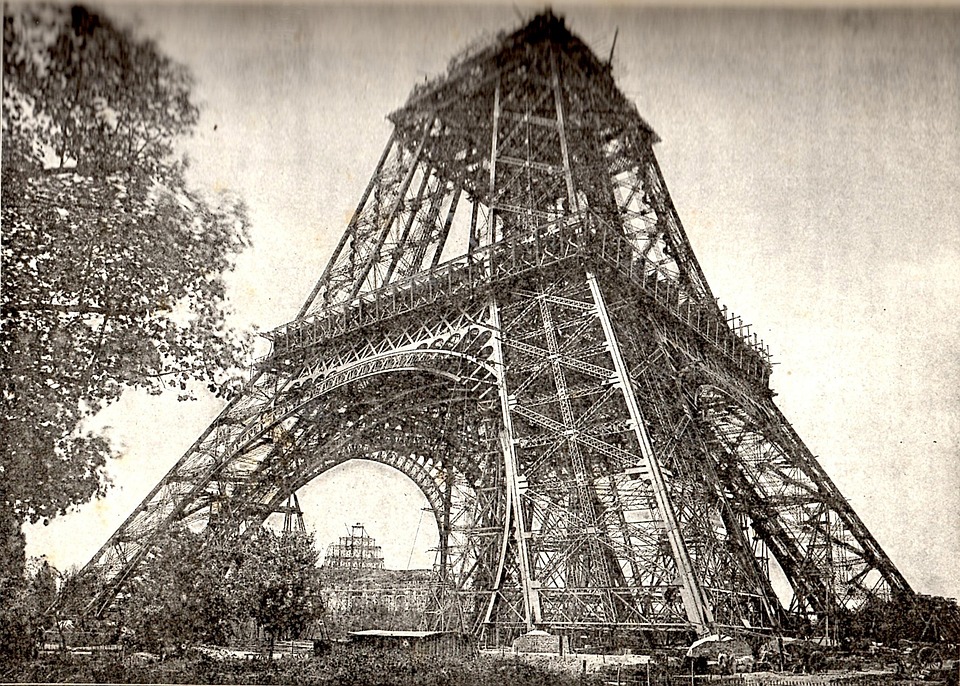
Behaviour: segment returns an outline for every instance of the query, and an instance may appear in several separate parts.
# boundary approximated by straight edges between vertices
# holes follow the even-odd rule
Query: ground
[[[492,653],[462,656],[439,656],[418,655],[410,652],[363,649],[337,644],[325,655],[281,653],[271,660],[252,654],[244,656],[224,652],[191,650],[184,656],[162,660],[157,656],[141,653],[105,656],[48,654],[12,673],[0,674],[0,681],[33,682],[120,683],[313,684],[341,684],[487,686],[600,686],[605,684],[625,686],[691,686],[690,674],[647,673],[645,667],[629,669],[613,661],[601,664],[576,655],[561,663],[554,658]],[[758,673],[729,676],[698,676],[692,686],[935,686],[956,686],[956,679],[928,680],[904,679],[889,671],[833,671],[813,675]]]

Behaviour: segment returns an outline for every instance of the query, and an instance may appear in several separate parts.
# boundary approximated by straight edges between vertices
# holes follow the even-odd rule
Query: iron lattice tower
[[[839,607],[855,608],[872,595],[913,591],[774,404],[768,382],[771,367],[765,349],[738,320],[718,306],[691,248],[652,150],[658,138],[614,84],[610,68],[549,12],[510,35],[456,57],[445,75],[415,88],[404,106],[389,116],[394,131],[327,267],[295,320],[269,333],[273,349],[256,367],[245,392],[228,406],[83,569],[94,590],[78,604],[89,614],[103,613],[162,531],[176,521],[260,523],[306,483],[348,459],[368,459],[393,466],[415,480],[429,501],[440,531],[441,624],[503,636],[538,627],[558,631],[630,633],[660,640],[694,632],[784,629],[791,617],[821,622]],[[778,573],[792,590],[792,601],[782,604],[773,588]]]

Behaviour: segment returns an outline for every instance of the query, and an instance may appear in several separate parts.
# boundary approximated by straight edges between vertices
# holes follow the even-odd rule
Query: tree
[[[259,528],[245,534],[215,530],[197,534],[184,527],[175,527],[164,535],[124,591],[122,601],[125,625],[134,632],[134,642],[140,647],[159,651],[170,647],[203,643],[224,644],[243,634],[241,627],[251,620],[267,635],[271,651],[275,639],[282,636],[299,637],[321,615],[317,563],[319,556],[311,536],[304,534],[279,535],[266,528]]]
[[[3,585],[4,603],[0,607],[0,624],[3,628],[4,639],[0,649],[0,670],[14,666],[36,655],[44,630],[52,627],[53,623],[44,614],[53,601],[56,593],[56,580],[59,573],[45,560],[33,558],[30,568],[25,570],[20,579],[5,579]]]
[[[0,408],[0,536],[14,541],[23,523],[49,519],[106,492],[105,462],[113,451],[107,436],[86,430],[85,422],[127,389],[138,388],[157,394],[174,387],[186,399],[199,381],[216,393],[229,394],[236,386],[248,339],[228,325],[224,277],[247,242],[245,208],[230,194],[206,195],[188,187],[185,162],[175,152],[197,123],[198,110],[191,100],[192,81],[188,70],[160,53],[156,45],[81,7],[18,5],[4,5],[2,212],[2,316],[0,320]]]
[[[24,614],[31,619],[33,623],[44,628],[52,628],[52,619],[45,617],[46,610],[53,604],[57,590],[57,579],[61,574],[45,559],[32,558],[34,564],[32,569],[28,572],[24,602]]]
[[[317,564],[320,554],[315,548],[312,535],[293,533],[279,535],[262,526],[246,539],[235,585],[242,600],[240,613],[253,619],[258,627],[266,633],[269,642],[268,649],[271,653],[276,639],[285,636],[292,638],[301,636],[323,613]]]
[[[228,540],[219,542],[211,537],[195,533],[185,527],[175,527],[164,534],[127,588],[120,600],[125,628],[132,630],[137,647],[159,652],[173,646],[202,643],[224,644],[231,632],[231,624],[235,621],[237,603],[226,580],[235,565]]]

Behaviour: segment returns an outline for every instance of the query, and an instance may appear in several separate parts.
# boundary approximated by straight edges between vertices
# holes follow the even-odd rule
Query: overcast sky
[[[958,304],[960,300],[960,19],[958,11],[896,12],[677,10],[566,7],[556,2],[553,9],[599,54],[606,57],[618,27],[613,74],[664,141],[655,148],[673,198],[713,291],[769,344],[777,362],[772,382],[782,409],[908,581],[920,592],[960,597],[960,381]],[[296,315],[353,211],[390,133],[384,116],[401,105],[415,83],[443,71],[450,57],[475,39],[515,28],[538,8],[518,4],[490,8],[307,6],[104,7],[105,14],[138,26],[172,56],[193,68],[203,113],[197,134],[187,145],[196,185],[237,190],[251,207],[253,245],[230,280],[237,321],[269,330]],[[115,483],[107,499],[28,532],[28,554],[45,554],[60,568],[85,562],[221,409],[214,400],[177,404],[174,391],[168,396],[128,395],[99,419],[122,448],[123,457],[109,466]],[[389,567],[429,566],[438,537],[426,501],[409,479],[386,467],[355,462],[328,473],[300,492],[307,522],[324,546],[359,520],[381,542]]]

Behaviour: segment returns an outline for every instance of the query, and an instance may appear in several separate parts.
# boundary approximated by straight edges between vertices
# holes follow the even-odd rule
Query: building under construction
[[[294,319],[268,333],[272,351],[256,365],[249,383],[81,571],[76,597],[60,604],[84,616],[103,616],[160,535],[175,524],[204,524],[220,510],[247,530],[283,508],[292,493],[349,460],[369,460],[398,470],[416,483],[429,504],[439,531],[436,623],[501,645],[534,630],[625,646],[687,644],[693,638],[722,633],[760,639],[783,634],[834,636],[878,631],[875,617],[918,615],[917,636],[931,614],[775,403],[769,352],[749,326],[718,303],[693,250],[653,150],[660,138],[614,81],[611,62],[600,58],[549,11],[518,29],[456,56],[446,73],[414,87],[404,105],[388,116],[394,130],[327,266]],[[326,570],[379,570],[384,564],[381,549],[359,524],[326,551]],[[937,625],[956,633],[956,612]]]
[[[328,546],[321,571],[323,602],[327,615],[324,621],[332,635],[344,636],[351,631],[375,628],[383,630],[407,630],[435,628],[437,624],[434,620],[439,593],[438,578],[434,570],[386,570],[381,548],[360,522],[351,527],[348,535],[340,537],[337,542]]]
[[[339,538],[339,542],[328,546],[322,567],[332,569],[375,570],[384,570],[384,560],[381,546],[377,545],[375,539],[367,533],[363,524],[357,523],[351,527],[349,534]]]

